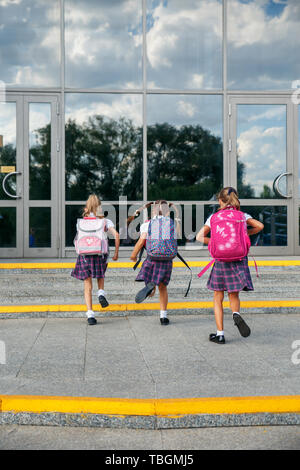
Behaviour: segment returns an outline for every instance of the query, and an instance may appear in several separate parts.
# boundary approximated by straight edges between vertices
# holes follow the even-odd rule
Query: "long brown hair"
[[[101,210],[101,202],[98,197],[94,194],[93,194],[91,195],[90,195],[86,203],[85,207],[83,211],[83,217],[87,217],[90,213],[93,213],[95,217],[96,216],[102,218],[104,217],[102,213],[100,216]]]
[[[238,198],[238,194],[236,190],[234,188],[230,187],[225,187],[218,193],[217,198],[217,199],[222,201],[225,205],[227,207],[231,206],[239,210],[240,210],[240,202]]]

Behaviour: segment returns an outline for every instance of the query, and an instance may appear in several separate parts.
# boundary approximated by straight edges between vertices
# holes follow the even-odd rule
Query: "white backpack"
[[[74,242],[75,247],[77,255],[101,255],[108,254],[109,249],[107,235],[106,219],[101,219],[94,217],[88,217],[81,219],[77,219],[77,233],[75,237]]]

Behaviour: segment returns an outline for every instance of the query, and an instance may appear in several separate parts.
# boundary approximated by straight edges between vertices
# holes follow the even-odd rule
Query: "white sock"
[[[167,311],[161,310],[160,313],[160,318],[167,318]]]
[[[240,313],[238,312],[233,312],[233,314],[237,314],[240,315]]]
[[[95,315],[94,312],[95,311],[89,310],[86,312],[87,318],[94,318]]]
[[[99,289],[97,294],[99,298],[100,294],[101,295],[106,298],[106,292],[104,290],[100,289]]]
[[[224,331],[220,331],[218,329],[216,335],[219,336],[224,336]]]

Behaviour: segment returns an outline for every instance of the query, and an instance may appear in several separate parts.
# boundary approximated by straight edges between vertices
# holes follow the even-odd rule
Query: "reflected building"
[[[126,235],[122,249],[125,253],[134,242],[123,227],[128,212],[148,201],[162,198],[177,203],[184,221],[181,246],[199,257],[208,254],[193,242],[195,233],[208,215],[216,209],[216,194],[222,186],[237,186],[243,209],[265,224],[264,232],[253,241],[253,253],[265,255],[295,255],[300,253],[299,231],[299,103],[300,71],[299,50],[300,2],[296,0],[59,0],[0,0],[0,82],[6,86],[0,97],[0,254],[1,258],[74,257],[73,241],[76,222],[89,195],[95,192],[102,201],[104,209]],[[122,201],[127,198],[128,208]]]

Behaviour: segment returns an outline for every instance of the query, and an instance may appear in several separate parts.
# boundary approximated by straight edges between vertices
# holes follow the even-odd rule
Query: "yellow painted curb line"
[[[69,305],[18,305],[0,306],[0,313],[24,313],[47,312],[82,312],[86,311],[86,306],[82,304]],[[142,304],[130,303],[128,304],[110,304],[109,307],[103,309],[99,304],[93,305],[93,311],[104,312],[122,312],[156,310],[160,309],[160,303],[146,303]],[[300,300],[259,300],[255,301],[241,301],[241,307],[246,309],[249,308],[271,308],[300,307]],[[213,308],[213,301],[196,301],[194,302],[168,302],[168,310],[197,309],[209,309]],[[225,308],[229,308],[229,302],[227,301],[223,304]]]
[[[75,263],[66,262],[56,263],[40,263],[36,262],[32,263],[0,263],[0,269],[43,269],[74,269]],[[300,259],[298,260],[256,260],[257,266],[265,267],[270,266],[277,266],[281,267],[288,266],[300,266]],[[133,262],[108,262],[108,268],[132,268],[134,264]],[[204,261],[191,261],[187,263],[192,267],[198,267],[200,268],[206,266],[208,262],[208,260]],[[172,266],[176,268],[179,267],[181,268],[186,266],[181,262],[174,261]],[[254,266],[254,262],[249,260],[248,265],[252,267]],[[138,266],[140,267],[142,263]]]
[[[45,412],[62,413],[75,413],[79,414],[83,413],[126,416],[131,415],[148,416],[171,417],[177,418],[184,415],[207,414],[237,414],[260,413],[300,413],[300,395],[294,396],[240,397],[202,398],[164,399],[131,399],[109,398],[72,397],[42,396],[18,396],[0,395],[0,412],[27,413],[41,413]]]

